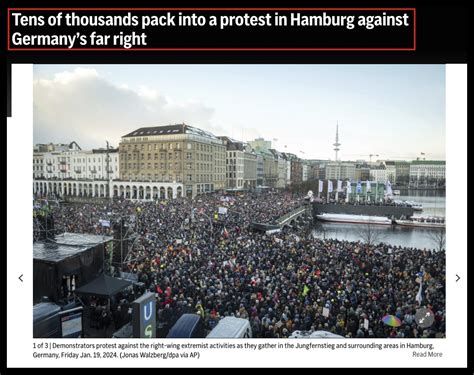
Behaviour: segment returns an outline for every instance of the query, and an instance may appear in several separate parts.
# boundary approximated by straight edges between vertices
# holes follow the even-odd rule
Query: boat
[[[415,227],[438,228],[446,228],[446,221],[444,217],[412,217],[408,219],[396,219],[395,222],[397,225]]]
[[[367,224],[388,225],[392,225],[392,220],[386,217],[382,216],[373,216],[359,215],[341,214],[337,214],[324,213],[316,215],[317,219],[322,221],[343,223],[360,224]]]
[[[423,208],[422,204],[414,202],[415,201],[406,201],[405,203],[415,210],[416,211],[422,211],[423,209]]]

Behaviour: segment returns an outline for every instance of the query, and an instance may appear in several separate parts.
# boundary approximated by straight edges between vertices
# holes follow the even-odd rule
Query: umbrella
[[[383,323],[389,326],[394,327],[398,327],[402,324],[401,323],[400,319],[393,315],[385,315],[382,319]]]

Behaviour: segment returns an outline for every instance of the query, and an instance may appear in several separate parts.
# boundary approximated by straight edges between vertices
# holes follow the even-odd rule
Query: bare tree
[[[368,224],[360,225],[357,231],[359,236],[362,241],[363,242],[369,246],[372,246],[382,242],[383,238],[384,238],[383,233],[379,230],[377,230],[376,225],[370,222],[366,223]]]
[[[445,250],[446,242],[446,231],[443,229],[438,229],[434,230],[429,233],[429,237],[436,251],[443,251]]]

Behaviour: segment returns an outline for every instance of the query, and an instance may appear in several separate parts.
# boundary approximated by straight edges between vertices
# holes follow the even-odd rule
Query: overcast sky
[[[429,159],[445,159],[445,69],[443,65],[80,65],[34,65],[34,143],[67,143],[74,140],[84,149],[104,147],[107,139],[114,147],[118,145],[120,137],[139,127],[184,123],[208,130],[217,135],[226,135],[241,140],[250,140],[260,136],[273,141],[274,148],[294,153],[303,158],[334,158],[333,146],[337,122],[339,123],[340,159],[369,159],[369,154],[378,154],[380,159],[412,159],[424,152]]]

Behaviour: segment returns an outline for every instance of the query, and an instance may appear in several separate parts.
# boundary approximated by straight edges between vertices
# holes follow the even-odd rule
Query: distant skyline
[[[259,137],[272,141],[272,146],[280,151],[293,153],[304,159],[334,159],[334,147],[337,122],[339,126],[339,159],[344,160],[371,159],[415,159],[423,154],[426,159],[445,159],[445,65],[34,65],[34,143],[68,143],[75,140],[83,149],[105,147],[107,139],[114,147],[118,146],[121,137],[139,127],[184,123],[210,131],[216,135],[225,135],[240,140],[249,141]]]

